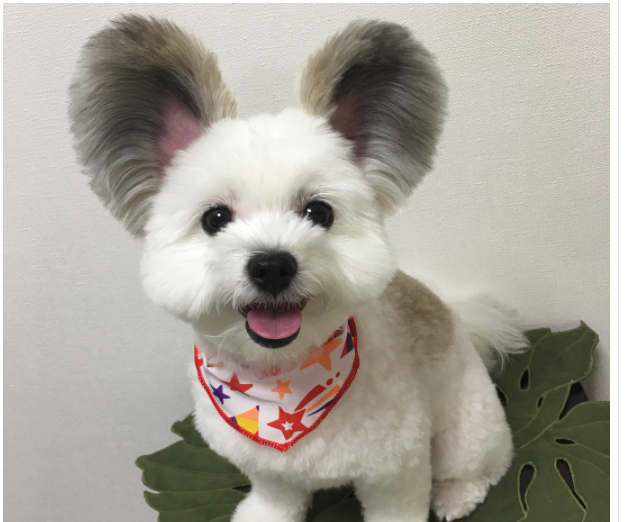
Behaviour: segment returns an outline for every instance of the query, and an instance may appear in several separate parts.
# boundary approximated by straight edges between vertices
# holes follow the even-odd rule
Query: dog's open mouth
[[[297,304],[286,304],[278,306],[253,304],[239,310],[246,318],[246,330],[253,341],[266,348],[281,348],[293,342],[298,336],[302,322],[302,311],[306,305],[306,299]]]

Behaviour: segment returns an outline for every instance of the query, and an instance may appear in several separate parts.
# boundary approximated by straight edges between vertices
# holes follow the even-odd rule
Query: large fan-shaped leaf
[[[498,485],[492,488],[485,502],[465,520],[472,522],[480,522],[494,519],[510,522],[526,520],[533,522],[546,522],[603,521],[609,519],[609,402],[584,402],[567,411],[566,404],[573,384],[584,379],[591,372],[593,351],[598,341],[597,335],[582,322],[580,327],[564,332],[552,333],[547,328],[528,332],[532,348],[529,352],[512,360],[506,369],[495,381],[506,400],[506,413],[513,432],[516,455],[510,470]]]
[[[497,486],[493,487],[484,503],[465,520],[469,522],[517,522],[527,520],[531,522],[597,522],[609,519],[609,402],[583,402],[570,409],[568,399],[572,386],[585,378],[591,370],[593,350],[598,340],[597,335],[583,323],[579,328],[553,334],[548,328],[527,332],[532,349],[524,355],[513,358],[496,381],[499,392],[506,404],[506,415],[513,431],[516,453],[510,470]],[[158,493],[145,492],[147,503],[159,512],[158,522],[229,522],[232,512],[249,489],[248,479],[234,466],[210,450],[197,431],[190,414],[185,420],[176,422],[171,429],[183,439],[151,455],[139,457],[137,464],[143,471],[143,483]],[[361,509],[351,487],[316,492],[307,517],[307,522],[362,522]]]

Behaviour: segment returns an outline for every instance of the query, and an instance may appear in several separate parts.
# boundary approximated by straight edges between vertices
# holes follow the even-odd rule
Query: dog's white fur
[[[454,316],[455,330],[450,346],[425,347],[410,331],[383,292],[395,271],[380,215],[360,169],[350,160],[348,144],[326,129],[325,121],[291,109],[276,116],[258,116],[248,121],[221,121],[176,159],[156,200],[146,230],[146,245],[142,262],[143,287],[152,299],[194,326],[201,351],[236,364],[283,366],[304,358],[352,314],[358,327],[361,368],[351,388],[321,426],[285,454],[262,446],[237,433],[221,419],[192,370],[196,425],[210,447],[237,465],[253,480],[253,491],[239,507],[234,521],[301,521],[313,489],[341,486],[352,481],[366,511],[366,521],[422,520],[427,514],[432,476],[435,483],[433,505],[437,513],[449,520],[466,515],[505,472],[511,457],[511,439],[502,408],[473,339],[486,348],[501,334],[507,335],[497,347],[513,348],[521,340],[504,313],[479,303],[460,305],[470,314],[461,321]],[[280,249],[294,254],[301,268],[295,294],[314,296],[305,307],[300,337],[286,349],[264,350],[249,338],[237,308],[257,299],[257,291],[245,276],[245,266],[252,253],[267,249]],[[238,209],[235,223],[209,242],[197,223],[204,209],[220,201]],[[328,232],[312,225],[299,215],[298,195],[308,200],[326,198],[336,210],[336,228]],[[468,331],[464,325],[470,317],[484,330]],[[273,173],[276,183],[266,182]]]
[[[289,109],[277,115],[260,115],[248,120],[221,120],[208,127],[187,149],[179,152],[167,167],[144,226],[145,245],[141,266],[142,285],[151,299],[194,327],[198,346],[207,356],[218,357],[230,365],[281,369],[307,357],[352,315],[356,321],[361,365],[355,381],[321,425],[285,453],[258,444],[236,432],[222,420],[192,371],[196,426],[211,448],[240,468],[252,480],[252,490],[236,510],[233,522],[302,522],[314,490],[353,483],[367,522],[427,521],[430,504],[437,515],[449,521],[469,514],[507,470],[512,456],[511,436],[504,413],[484,363],[524,347],[524,339],[508,314],[483,302],[467,302],[448,307],[423,285],[398,272],[384,230],[385,209],[378,203],[377,187],[366,174],[370,161],[358,162],[353,155],[352,144],[331,128],[326,117],[310,115],[301,109]],[[280,249],[296,257],[300,271],[283,299],[292,303],[308,297],[299,337],[284,349],[263,349],[248,336],[239,308],[265,298],[247,277],[246,265],[254,253]],[[233,221],[212,238],[200,227],[200,217],[207,208],[223,204],[233,211]],[[324,199],[335,211],[334,225],[329,231],[310,222],[301,215],[306,203]]]

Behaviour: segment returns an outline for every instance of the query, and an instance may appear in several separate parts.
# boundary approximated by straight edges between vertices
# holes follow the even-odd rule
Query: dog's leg
[[[444,429],[434,434],[432,441],[432,471],[434,483],[432,491],[432,508],[439,518],[449,521],[464,517],[474,510],[485,498],[491,485],[497,483],[509,467],[512,456],[512,443],[510,430],[494,386],[480,356],[471,346],[465,346],[466,369],[456,403],[449,406],[449,419]]]
[[[402,469],[400,473],[394,476],[382,477],[377,476],[355,481],[356,494],[364,509],[365,522],[426,522],[428,518],[430,499],[431,477],[429,455],[426,455],[423,461],[414,466]]]
[[[253,489],[238,506],[230,522],[303,522],[311,497],[311,493],[291,483],[283,481],[276,476],[270,477],[263,475],[249,475]]]

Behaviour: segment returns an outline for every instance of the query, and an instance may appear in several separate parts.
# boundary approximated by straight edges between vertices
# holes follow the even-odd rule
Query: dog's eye
[[[320,201],[313,201],[308,204],[303,211],[303,215],[308,219],[314,223],[328,229],[332,226],[334,219],[333,209],[327,203]]]
[[[201,222],[204,230],[210,235],[214,235],[232,221],[232,213],[227,207],[223,206],[215,207],[208,210],[203,214]]]

